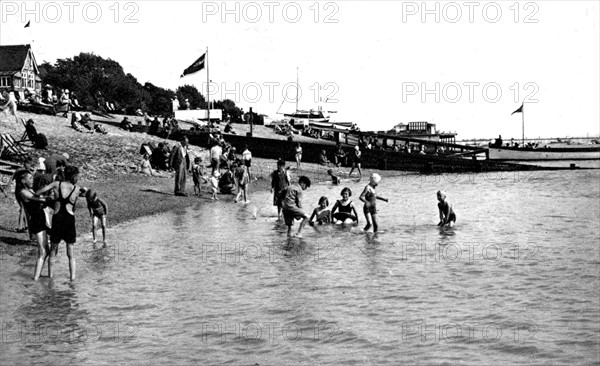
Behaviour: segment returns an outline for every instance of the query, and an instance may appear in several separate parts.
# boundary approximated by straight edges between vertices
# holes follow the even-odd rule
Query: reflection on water
[[[54,279],[30,280],[35,256],[32,250],[1,258],[0,311],[2,322],[1,364],[113,363],[188,364],[301,364],[430,363],[497,364],[572,364],[598,361],[599,325],[599,175],[596,170],[431,176],[410,175],[384,179],[377,190],[391,202],[379,204],[380,233],[363,233],[364,217],[357,226],[306,226],[303,238],[286,239],[286,227],[278,222],[268,193],[253,193],[249,205],[200,199],[194,207],[153,216],[109,230],[109,248],[94,247],[86,236],[77,244],[78,280],[70,283],[64,246]],[[435,191],[446,189],[459,219],[453,230],[439,230]],[[305,211],[311,210],[323,194],[333,205],[344,185],[316,184],[304,193]],[[365,183],[348,181],[355,203]]]

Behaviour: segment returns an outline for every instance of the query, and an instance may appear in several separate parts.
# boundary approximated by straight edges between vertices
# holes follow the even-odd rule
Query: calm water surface
[[[63,244],[55,278],[32,282],[34,248],[26,247],[7,248],[1,259],[0,310],[2,333],[0,364],[261,364],[497,364],[591,364],[599,362],[600,328],[600,209],[599,170],[577,171],[428,176],[411,175],[384,179],[377,191],[391,202],[379,204],[380,234],[362,233],[364,222],[358,196],[366,182],[346,181],[361,214],[360,227],[307,227],[303,238],[285,239],[285,226],[276,222],[267,192],[252,192],[250,205],[202,200],[190,209],[166,213],[110,229],[108,249],[93,248],[88,233],[77,243],[78,279],[68,282],[68,268]],[[458,224],[452,232],[439,231],[435,191],[445,188],[457,214]],[[323,194],[333,204],[342,188],[318,183],[305,192],[305,208],[314,207]]]

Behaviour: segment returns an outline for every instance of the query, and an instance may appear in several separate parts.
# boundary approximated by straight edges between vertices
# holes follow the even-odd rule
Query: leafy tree
[[[178,88],[176,92],[177,97],[179,102],[182,107],[186,98],[190,104],[190,109],[195,109],[206,108],[206,102],[204,96],[199,92],[195,86],[191,85],[183,85]]]
[[[129,73],[125,73],[121,65],[114,60],[106,59],[92,53],[81,53],[71,58],[59,59],[53,64],[45,62],[40,66],[44,83],[60,89],[68,89],[76,93],[79,103],[84,106],[97,107],[96,95],[99,91],[105,101],[113,103],[129,113],[141,109],[152,115],[163,115],[171,112],[171,99],[176,96],[182,106],[187,98],[191,108],[207,108],[205,97],[192,85],[181,86],[175,91],[156,86],[149,82],[141,85],[135,77]],[[215,108],[223,109],[224,116],[231,116],[232,121],[241,121],[242,112],[232,100],[215,101]]]

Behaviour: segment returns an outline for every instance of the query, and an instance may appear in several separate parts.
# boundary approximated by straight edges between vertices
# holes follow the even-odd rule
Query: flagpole
[[[524,103],[523,101],[522,108],[522,113],[521,111],[522,117],[522,145],[525,146],[525,142],[524,127]]]
[[[205,58],[207,73],[207,123],[210,124],[210,99],[209,90],[210,84],[209,86],[210,81],[209,76],[209,72],[208,53],[208,46],[206,49],[206,58]]]

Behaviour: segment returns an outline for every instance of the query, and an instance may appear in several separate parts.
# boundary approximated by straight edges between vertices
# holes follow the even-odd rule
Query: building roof
[[[0,72],[9,71],[21,71],[31,47],[30,45],[11,45],[9,46],[0,46]]]

